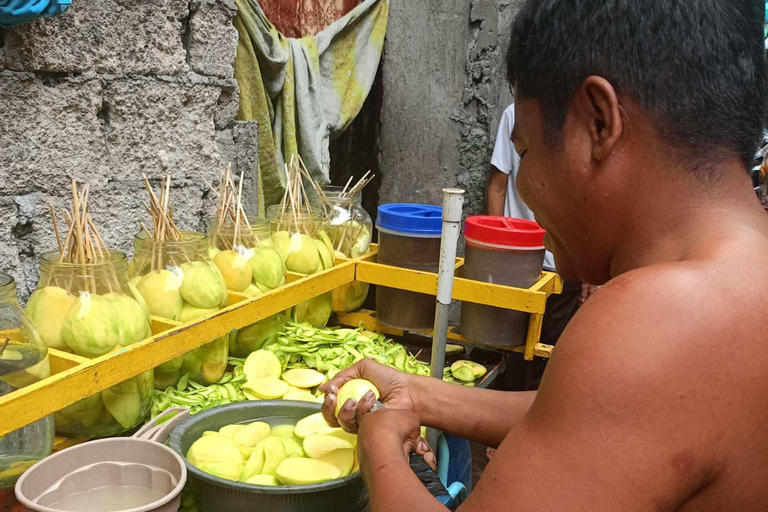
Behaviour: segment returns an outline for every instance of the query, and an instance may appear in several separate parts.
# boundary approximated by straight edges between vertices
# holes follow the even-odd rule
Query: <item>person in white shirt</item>
[[[511,139],[515,121],[515,111],[513,103],[504,111],[497,134],[491,162],[491,172],[487,189],[487,214],[492,215],[535,220],[533,213],[517,194],[515,182],[520,160]],[[569,282],[564,284],[563,294],[553,295],[548,300],[542,329],[541,342],[547,344],[554,345],[570,319],[595,288],[585,284]],[[545,365],[530,365],[526,372],[513,371],[508,373],[522,379],[521,373],[525,374],[525,382],[509,383],[510,387],[530,389],[536,389]],[[555,261],[552,253],[546,251],[543,267],[546,271],[556,271]]]

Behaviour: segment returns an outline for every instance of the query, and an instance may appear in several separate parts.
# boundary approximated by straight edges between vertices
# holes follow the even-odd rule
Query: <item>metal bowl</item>
[[[322,405],[309,402],[278,400],[270,401],[265,400],[232,404],[209,409],[190,418],[176,428],[171,437],[169,446],[184,458],[190,483],[198,506],[203,512],[252,512],[256,510],[268,510],[272,512],[353,512],[358,508],[365,494],[365,487],[359,472],[340,479],[318,484],[294,486],[267,486],[248,484],[220,478],[204,472],[193,466],[186,460],[186,454],[192,444],[206,431],[218,431],[221,427],[231,424],[264,421],[272,426],[291,423],[295,424],[298,420],[320,411]]]

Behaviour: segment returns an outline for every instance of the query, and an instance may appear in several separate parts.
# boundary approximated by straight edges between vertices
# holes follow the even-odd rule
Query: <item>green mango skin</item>
[[[48,286],[34,291],[26,305],[25,312],[42,336],[44,341],[48,347],[63,350],[69,350],[62,338],[61,332],[65,318],[76,302],[76,297],[60,287]]]
[[[122,334],[117,319],[118,312],[110,298],[88,293],[81,293],[72,309],[67,316],[62,327],[62,338],[68,347],[75,353],[83,357],[94,358],[106,354],[119,345],[125,345],[130,344],[121,338]]]

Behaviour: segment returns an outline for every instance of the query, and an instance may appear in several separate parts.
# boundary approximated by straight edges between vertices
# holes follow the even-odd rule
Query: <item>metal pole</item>
[[[433,334],[431,361],[431,376],[442,380],[445,363],[445,352],[447,339],[448,319],[453,286],[458,237],[460,232],[465,190],[447,188],[443,190],[442,228],[436,303],[436,310]],[[432,429],[428,429],[427,440],[432,449],[436,449],[439,435],[439,431]]]

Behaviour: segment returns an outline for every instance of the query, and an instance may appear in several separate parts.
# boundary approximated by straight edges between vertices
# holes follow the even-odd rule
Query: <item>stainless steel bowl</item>
[[[232,404],[214,408],[200,413],[190,418],[176,428],[171,437],[169,446],[184,458],[190,483],[198,506],[203,512],[251,512],[261,510],[273,512],[353,512],[358,508],[365,494],[365,487],[359,473],[335,480],[319,484],[295,486],[266,486],[249,484],[223,479],[204,472],[191,465],[186,459],[186,454],[192,444],[206,431],[216,431],[229,424],[263,421],[273,426],[290,423],[295,424],[298,420],[320,411],[320,404],[306,402],[279,400],[269,401],[265,400]]]

